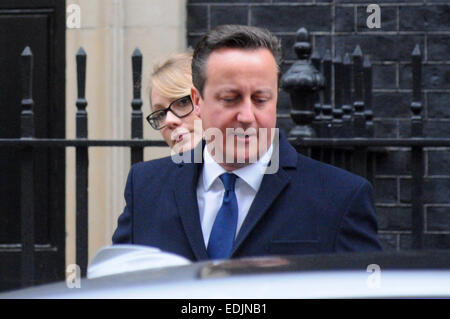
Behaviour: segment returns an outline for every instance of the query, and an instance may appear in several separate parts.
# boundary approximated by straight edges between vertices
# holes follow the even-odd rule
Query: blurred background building
[[[132,81],[131,58],[134,49],[138,47],[143,56],[142,96],[143,104],[142,109],[145,116],[150,113],[148,85],[153,63],[162,60],[170,54],[184,51],[187,47],[186,27],[187,11],[186,0],[94,0],[67,0],[66,7],[76,3],[81,10],[81,28],[66,28],[66,138],[75,138],[75,104],[77,96],[75,55],[81,46],[87,54],[87,68],[86,91],[89,139],[130,139],[130,121],[132,94]],[[100,247],[111,244],[111,238],[117,224],[117,219],[125,204],[123,194],[126,179],[130,165],[129,149],[113,147],[109,148],[100,147],[89,150],[89,253],[91,258]],[[67,151],[66,185],[67,264],[75,263],[75,152],[70,147]],[[144,157],[146,161],[171,154],[168,148],[152,147],[145,149]],[[161,134],[144,123],[144,138],[163,140]]]

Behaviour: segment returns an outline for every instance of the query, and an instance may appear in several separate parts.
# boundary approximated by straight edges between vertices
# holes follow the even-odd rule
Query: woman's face
[[[160,130],[164,139],[173,150],[177,153],[187,151],[195,147],[202,138],[201,125],[199,125],[199,132],[194,132],[194,120],[202,121],[192,111],[188,116],[181,118],[175,116],[173,112],[169,111],[166,115],[164,122],[160,124],[165,126]],[[160,94],[156,89],[152,89],[151,94],[152,108],[152,112],[167,108],[175,99],[170,99]]]

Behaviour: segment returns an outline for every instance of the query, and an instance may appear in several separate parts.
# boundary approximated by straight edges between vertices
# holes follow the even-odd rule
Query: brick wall
[[[423,57],[423,100],[424,136],[429,137],[450,137],[450,1],[426,0],[385,0],[381,1],[367,0],[218,0],[189,0],[187,7],[188,44],[194,46],[203,33],[220,24],[242,24],[265,27],[281,38],[284,54],[283,71],[287,70],[296,58],[292,48],[296,31],[301,27],[306,27],[310,33],[313,46],[323,55],[328,48],[332,54],[352,53],[356,45],[360,45],[363,52],[370,55],[373,66],[373,85],[374,89],[373,106],[375,131],[376,137],[408,137],[410,133],[410,111],[412,79],[410,57],[415,44],[419,44]],[[410,150],[402,148],[389,148],[385,155],[378,156],[375,184],[375,196],[379,227],[379,234],[385,250],[398,250],[409,249],[411,245],[411,197],[410,193],[411,179]],[[450,148],[425,148],[425,183],[424,188],[425,236],[425,248],[450,249]],[[290,102],[287,94],[282,92],[278,104],[278,127],[287,132],[293,123],[289,116]],[[381,9],[381,29],[369,29],[365,23],[369,14],[366,10],[369,4],[378,4]]]

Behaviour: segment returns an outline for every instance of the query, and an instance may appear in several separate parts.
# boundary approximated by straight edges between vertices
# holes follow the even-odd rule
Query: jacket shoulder
[[[310,158],[298,153],[298,166],[300,169],[300,173],[304,173],[316,175],[314,177],[332,184],[344,184],[348,186],[359,187],[363,184],[369,183],[366,179],[358,175],[341,168]]]
[[[160,169],[176,167],[178,165],[176,164],[175,164],[170,156],[166,156],[166,157],[140,162],[133,164],[133,167],[138,170],[142,170],[160,168]]]
[[[157,159],[141,162],[133,164],[130,170],[133,174],[135,176],[142,178],[147,178],[153,176],[160,176],[165,175],[177,168],[177,164],[175,164],[170,156]]]

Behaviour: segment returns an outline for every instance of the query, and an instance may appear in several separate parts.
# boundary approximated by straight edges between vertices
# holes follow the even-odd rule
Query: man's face
[[[263,155],[271,143],[271,138],[276,122],[276,106],[278,94],[278,79],[276,62],[271,52],[266,49],[246,49],[222,48],[212,52],[207,60],[206,80],[202,96],[196,88],[192,88],[192,96],[196,114],[201,118],[207,141],[209,129],[218,129],[222,134],[222,139],[209,144],[214,144],[214,157],[221,166],[228,170],[232,170],[242,166]],[[223,154],[223,164],[217,156],[218,152]],[[244,163],[239,163],[243,153],[244,155]],[[235,163],[226,163],[231,157]],[[259,134],[265,131],[266,134]],[[248,134],[239,134],[243,132]]]

